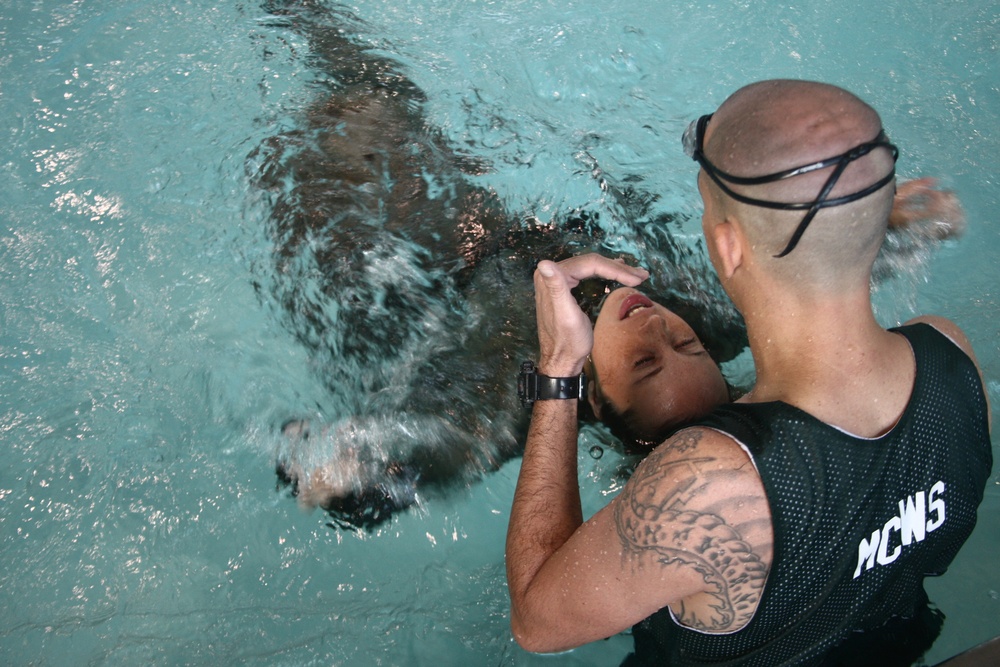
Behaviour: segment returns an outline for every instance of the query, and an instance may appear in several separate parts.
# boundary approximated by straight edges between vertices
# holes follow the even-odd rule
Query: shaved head
[[[714,114],[705,131],[704,154],[716,167],[737,177],[757,177],[810,164],[842,154],[877,137],[882,129],[880,117],[872,108],[850,92],[828,84],[789,80],[774,80],[752,84],[732,94]],[[793,252],[775,261],[775,270],[803,280],[805,268],[825,283],[846,271],[868,271],[881,242],[895,190],[891,184],[850,204],[821,209]],[[780,254],[804,215],[802,211],[786,212],[738,203],[710,182],[709,189],[720,209],[743,222],[754,246],[761,249],[761,257]],[[731,190],[756,199],[793,203],[814,202],[836,167],[832,166],[782,180],[755,185],[733,185]],[[849,163],[827,198],[835,198],[859,192],[885,178],[893,170],[893,158],[889,149],[879,148]]]

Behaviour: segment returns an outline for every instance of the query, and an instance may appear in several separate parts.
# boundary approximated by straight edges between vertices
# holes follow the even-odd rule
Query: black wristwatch
[[[586,387],[586,377],[584,373],[573,377],[551,377],[538,373],[534,363],[530,361],[522,362],[517,386],[519,399],[524,407],[529,406],[538,400],[571,399],[581,400],[585,397]]]

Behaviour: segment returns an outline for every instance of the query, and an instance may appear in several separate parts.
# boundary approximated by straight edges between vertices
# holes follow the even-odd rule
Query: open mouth
[[[624,320],[632,316],[636,313],[643,309],[652,308],[654,304],[649,298],[644,295],[639,293],[635,293],[630,295],[624,299],[620,307],[619,314],[620,320]]]

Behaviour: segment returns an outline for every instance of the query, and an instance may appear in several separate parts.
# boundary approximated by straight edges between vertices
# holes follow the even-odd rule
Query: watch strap
[[[524,406],[528,406],[538,400],[567,400],[572,399],[581,400],[585,397],[586,385],[586,377],[584,373],[570,377],[551,377],[537,372],[533,362],[527,360],[521,364],[521,370],[518,380],[518,396]]]

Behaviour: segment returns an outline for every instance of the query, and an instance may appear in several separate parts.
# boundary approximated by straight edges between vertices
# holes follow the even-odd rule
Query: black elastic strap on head
[[[697,161],[717,186],[726,194],[735,200],[745,204],[779,210],[806,210],[805,214],[785,248],[776,258],[784,257],[795,248],[806,229],[820,209],[842,205],[859,200],[879,190],[895,178],[894,166],[887,175],[872,185],[850,194],[830,199],[829,195],[849,164],[878,148],[885,148],[892,153],[894,164],[898,157],[898,148],[888,141],[883,130],[871,141],[863,143],[839,155],[812,163],[762,176],[752,177],[735,176],[720,169],[710,162],[704,153],[704,140],[705,128],[713,115],[709,114],[692,123],[684,134],[682,141],[686,153]],[[836,167],[813,202],[791,203],[753,198],[733,191],[726,183],[751,186],[779,181],[826,168]]]

